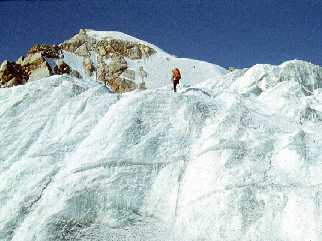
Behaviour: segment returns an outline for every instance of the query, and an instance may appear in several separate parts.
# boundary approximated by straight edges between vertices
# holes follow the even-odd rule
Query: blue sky
[[[130,1],[120,0],[70,0],[6,1],[0,0],[0,60],[8,59],[14,60],[25,53],[34,43],[59,43],[77,33],[80,28],[90,28],[100,30],[112,30],[121,31],[153,43],[165,50],[178,56],[199,59],[225,66],[248,67],[257,63],[265,63],[278,64],[289,59],[302,59],[322,65],[322,0],[212,0],[179,1],[163,0],[134,0]]]

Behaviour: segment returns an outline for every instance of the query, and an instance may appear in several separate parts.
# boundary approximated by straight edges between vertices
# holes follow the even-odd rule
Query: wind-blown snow
[[[66,76],[56,76],[29,83],[23,86],[0,90],[0,240],[27,241],[77,240],[159,240],[194,241],[198,240],[289,241],[322,241],[322,114],[321,67],[300,61],[287,62],[279,66],[257,65],[251,68],[227,73],[216,66],[192,60],[172,60],[171,64],[157,55],[154,60],[148,60],[143,66],[152,73],[150,89],[143,91],[136,91],[120,95],[109,92],[103,85],[92,80],[78,79]],[[170,88],[167,74],[162,72],[169,69],[174,62],[184,69],[182,84],[191,86],[181,88],[180,93],[174,94]],[[159,61],[159,66],[150,65],[148,61]]]

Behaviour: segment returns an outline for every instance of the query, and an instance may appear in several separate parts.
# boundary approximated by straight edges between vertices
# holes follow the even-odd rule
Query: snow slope
[[[135,72],[135,78],[134,82],[138,84],[142,82],[139,69],[142,66],[147,74],[146,78],[144,79],[147,89],[169,86],[171,83],[172,68],[176,67],[180,68],[183,80],[183,84],[187,86],[201,82],[205,80],[212,79],[218,76],[225,74],[227,70],[219,66],[202,61],[184,58],[178,58],[165,52],[156,46],[147,42],[120,32],[112,31],[102,31],[86,30],[87,35],[98,41],[104,38],[117,39],[139,43],[150,47],[156,51],[156,53],[149,57],[136,60],[126,58],[128,65],[128,69]],[[91,77],[86,75],[83,68],[83,58],[72,53],[64,51],[64,62],[65,62],[74,69],[78,71],[84,78],[91,78],[95,81],[95,75]],[[95,66],[97,66],[97,54],[93,51],[91,54],[91,59]]]
[[[136,91],[120,95],[112,93],[101,84],[89,79],[77,79],[67,76],[54,76],[9,89],[0,89],[0,217],[0,240],[9,241],[99,240],[196,241],[206,240],[249,241],[322,241],[322,112],[321,67],[302,61],[289,61],[278,66],[256,65],[251,68],[227,73],[223,71],[213,76],[200,75],[201,62],[173,58],[189,68],[196,63],[196,74],[190,73],[191,86],[182,88],[175,95],[166,84],[168,76],[160,74],[155,66],[155,87],[145,91]],[[206,63],[207,68],[219,69]]]

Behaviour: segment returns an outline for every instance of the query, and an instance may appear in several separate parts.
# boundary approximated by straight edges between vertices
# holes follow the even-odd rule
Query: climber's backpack
[[[173,79],[176,80],[180,80],[181,78],[181,74],[178,68],[176,68],[172,71],[173,73]]]

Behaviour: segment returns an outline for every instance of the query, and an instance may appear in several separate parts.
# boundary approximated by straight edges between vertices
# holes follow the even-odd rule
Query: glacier
[[[77,78],[66,75],[50,77],[30,82],[25,85],[0,90],[0,240],[9,241],[103,240],[192,241],[238,241],[322,241],[322,67],[298,60],[288,61],[277,66],[265,64],[228,72],[224,68],[201,61],[177,58],[158,49],[158,53],[143,64],[150,74],[147,81],[148,89],[120,94],[113,93],[101,83],[89,78]],[[178,93],[174,94],[169,83],[169,74],[173,64],[182,69],[182,85]],[[75,56],[66,54],[66,62],[75,68],[82,68]],[[100,36],[98,32],[92,32],[93,36]],[[121,39],[125,35],[117,34]]]

